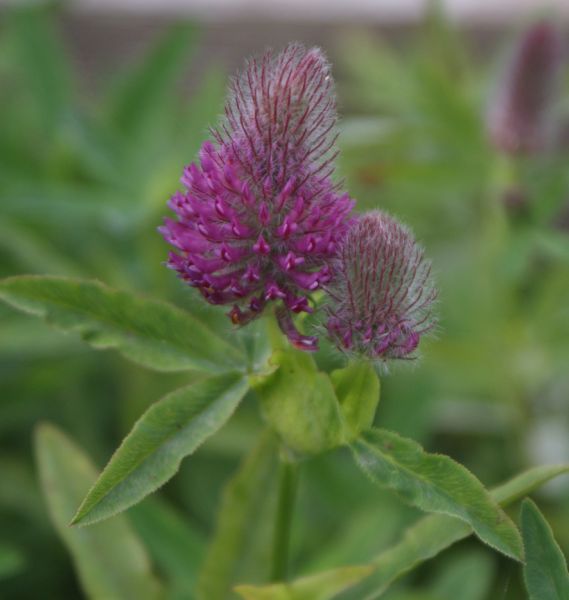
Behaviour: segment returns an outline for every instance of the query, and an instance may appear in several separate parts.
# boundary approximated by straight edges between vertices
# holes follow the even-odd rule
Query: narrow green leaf
[[[224,600],[228,595],[232,587],[237,581],[250,580],[251,575],[248,563],[254,562],[257,572],[269,573],[269,553],[266,547],[271,545],[272,527],[266,527],[264,516],[271,516],[274,511],[276,483],[278,469],[277,444],[274,434],[265,433],[251,453],[225,488],[219,511],[219,519],[216,530],[200,574],[196,595],[199,600]]]
[[[148,499],[129,510],[129,516],[136,530],[147,547],[152,558],[167,578],[168,583],[174,597],[184,598],[193,597],[193,591],[196,584],[198,567],[202,562],[205,546],[205,541],[202,534],[196,531],[188,520],[187,516],[180,513],[172,506],[160,497],[156,496]]]
[[[380,381],[371,362],[362,360],[353,362],[346,367],[332,372],[330,376],[344,418],[353,440],[364,430],[372,426],[380,395]]]
[[[345,567],[298,579],[290,584],[280,583],[260,588],[246,585],[236,587],[235,591],[241,595],[245,600],[330,600],[346,588],[370,574],[372,566],[355,566],[353,567]]]
[[[400,542],[380,554],[369,563],[373,566],[372,572],[363,582],[346,595],[346,599],[371,600],[381,596],[395,580],[424,562],[434,557],[443,550],[472,533],[472,529],[465,523],[445,515],[430,515],[423,518],[406,530]]]
[[[61,125],[63,113],[68,106],[72,93],[71,69],[64,49],[61,45],[52,20],[48,13],[50,7],[40,6],[18,7],[8,13],[7,29],[13,46],[13,54],[18,64],[18,74],[22,77],[33,101],[42,119],[45,129],[50,133],[57,131],[57,127]]]
[[[405,532],[400,542],[378,555],[372,562],[374,569],[372,575],[346,595],[341,596],[341,600],[374,600],[382,595],[396,579],[437,555],[453,544],[469,536],[473,532],[470,527],[457,519],[441,515],[429,515],[419,520]],[[569,473],[569,465],[549,465],[529,469],[491,491],[491,496],[504,507],[514,502],[557,476]]]
[[[343,442],[345,430],[340,408],[329,375],[318,371],[313,359],[309,354],[295,350],[276,351],[270,358],[270,365],[276,369],[268,375],[251,377],[252,386],[259,397],[265,418],[278,433],[289,448],[303,454],[319,453],[337,446]]]
[[[169,107],[180,77],[187,64],[190,47],[196,33],[195,27],[186,23],[175,24],[151,49],[140,65],[130,71],[121,80],[116,91],[111,97],[109,109],[111,120],[121,129],[131,135],[138,133],[142,127],[152,125],[154,119],[163,111]]]
[[[99,349],[115,348],[133,361],[155,370],[174,371],[197,369],[212,372],[223,372],[237,369],[241,365],[242,359],[237,350],[193,316],[167,303],[140,297],[127,292],[114,290],[98,282],[59,277],[37,276],[19,276],[0,280],[0,299],[20,310],[45,319],[59,329],[78,332],[92,346]]]
[[[337,596],[337,600],[375,600],[381,596],[395,580],[412,570],[427,560],[436,556],[453,544],[469,536],[473,530],[465,523],[455,518],[442,515],[429,515],[420,519],[406,530],[400,542],[379,554],[369,564],[360,566],[365,567],[373,566],[370,573],[363,572],[359,578],[355,576],[351,588]],[[569,465],[535,467],[528,470],[493,490],[490,495],[504,507],[536,489],[551,479],[563,474],[569,473]],[[344,567],[329,572],[342,571]],[[290,582],[292,587],[297,582]]]
[[[569,575],[565,558],[553,535],[551,528],[535,504],[529,499],[525,499],[522,504],[520,518],[526,557],[526,562],[524,566],[524,579],[530,600],[569,600]]]
[[[71,555],[82,587],[88,598],[121,598],[153,599],[160,597],[160,585],[151,572],[150,563],[143,547],[125,517],[119,517],[111,523],[99,525],[89,529],[72,529],[68,524],[77,504],[96,477],[97,472],[81,449],[65,435],[51,425],[42,425],[36,430],[35,449],[41,485],[53,524]]]
[[[548,481],[558,476],[569,473],[569,464],[560,464],[556,465],[546,465],[533,467],[521,473],[510,480],[492,490],[491,494],[494,499],[503,506],[507,506],[529,494],[543,485]]]
[[[91,524],[112,516],[130,507],[161,486],[176,473],[183,458],[191,454],[229,419],[247,391],[247,380],[239,374],[227,374],[200,380],[193,384],[169,394],[153,405],[145,412],[119,447],[82,503],[71,523]]]
[[[375,483],[394,490],[411,504],[425,511],[455,516],[469,524],[481,540],[510,557],[521,560],[523,556],[521,537],[515,525],[493,500],[480,482],[465,468],[448,457],[426,453],[417,443],[385,430],[375,429],[365,433],[352,447],[358,463]]]

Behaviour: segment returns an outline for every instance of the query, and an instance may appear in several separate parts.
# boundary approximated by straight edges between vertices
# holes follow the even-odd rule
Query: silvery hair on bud
[[[326,325],[329,337],[341,350],[383,361],[391,359],[413,359],[422,336],[433,330],[436,323],[432,308],[437,296],[431,274],[431,262],[425,258],[423,249],[416,242],[410,230],[392,217],[380,211],[374,211],[360,216],[353,223],[340,247],[336,261],[332,281],[325,287],[330,299],[327,306],[328,318]]]

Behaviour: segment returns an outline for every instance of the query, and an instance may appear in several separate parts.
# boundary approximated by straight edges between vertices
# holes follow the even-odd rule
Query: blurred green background
[[[227,75],[251,52],[292,39],[323,45],[335,66],[341,115],[341,174],[360,211],[381,207],[409,223],[433,260],[440,288],[440,326],[436,338],[424,344],[418,364],[395,366],[383,379],[378,424],[419,440],[428,450],[446,453],[470,468],[489,487],[534,464],[569,462],[569,134],[569,63],[565,63],[558,92],[550,105],[557,135],[548,152],[526,157],[503,157],[488,141],[483,121],[509,47],[523,23],[506,31],[457,29],[436,8],[426,12],[423,22],[407,28],[267,26],[262,35],[247,37],[247,24],[202,26],[165,19],[150,21],[70,15],[56,6],[0,9],[0,276],[29,273],[82,276],[170,301],[211,318],[230,331],[221,314],[206,307],[163,266],[168,248],[156,231],[167,211],[165,204],[223,106]],[[82,598],[71,559],[50,522],[36,476],[31,437],[37,423],[48,420],[68,432],[101,468],[143,410],[167,391],[188,380],[188,375],[154,374],[132,365],[116,353],[94,352],[72,335],[63,335],[2,305],[0,309],[0,598]],[[147,547],[156,571],[172,584],[172,598],[191,598],[197,570],[214,526],[223,488],[244,454],[255,444],[261,425],[254,399],[248,399],[223,431],[184,463],[178,477],[126,515]],[[365,560],[394,541],[418,513],[369,485],[341,451],[309,461],[303,471],[293,542],[293,571],[298,574]],[[400,581],[385,597],[393,600],[522,599],[520,570],[470,538]],[[565,552],[569,555],[569,487],[562,479],[540,491],[539,502]],[[260,579],[264,565],[253,555],[241,565],[235,581]],[[332,353],[323,350],[320,361],[332,362]],[[222,33],[232,30],[231,43]],[[507,202],[513,193],[521,202]]]

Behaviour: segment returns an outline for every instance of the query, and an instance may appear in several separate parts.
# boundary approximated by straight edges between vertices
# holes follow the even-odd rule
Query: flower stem
[[[291,526],[293,514],[298,481],[298,464],[283,458],[281,460],[279,480],[278,501],[276,515],[274,535],[273,551],[271,575],[271,582],[283,581],[287,578],[288,568],[288,559],[291,531]]]

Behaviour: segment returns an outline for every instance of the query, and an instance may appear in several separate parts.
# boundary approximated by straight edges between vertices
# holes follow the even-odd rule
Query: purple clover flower
[[[559,83],[560,69],[562,61],[562,41],[558,31],[554,25],[546,21],[540,21],[525,31],[518,41],[489,110],[487,121],[488,132],[493,143],[499,150],[509,154],[529,154],[542,151],[547,144],[550,124],[549,114],[554,94]]]
[[[244,72],[232,81],[222,123],[212,132],[213,140],[204,142],[199,154],[199,162],[187,166],[181,180],[187,191],[175,193],[168,205],[177,214],[177,220],[167,219],[160,231],[177,252],[170,253],[168,264],[188,284],[197,288],[209,303],[233,305],[228,314],[234,324],[243,325],[260,315],[269,303],[278,303],[277,315],[281,327],[295,346],[305,350],[317,350],[317,338],[303,335],[293,326],[292,313],[310,312],[309,295],[328,282],[331,276],[330,263],[347,229],[353,202],[347,194],[342,194],[331,179],[336,155],[336,99],[329,65],[319,48],[308,49],[293,43],[276,55],[270,52],[249,62]]]
[[[353,223],[341,245],[336,261],[334,278],[326,288],[330,301],[326,308],[328,318],[326,326],[329,336],[341,350],[363,355],[373,359],[407,359],[412,358],[422,336],[434,328],[435,322],[432,311],[437,292],[432,283],[430,262],[425,259],[423,250],[415,241],[409,229],[385,213],[375,211],[363,215]]]

